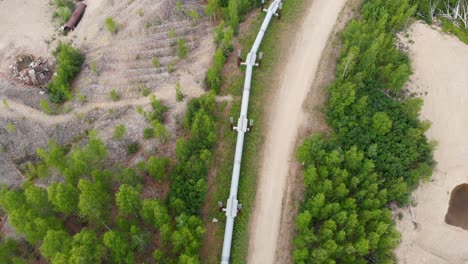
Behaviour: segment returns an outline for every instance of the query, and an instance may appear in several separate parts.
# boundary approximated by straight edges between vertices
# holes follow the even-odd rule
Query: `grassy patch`
[[[463,42],[468,45],[468,29],[462,29],[457,27],[450,21],[444,18],[441,18],[442,26],[442,30],[446,33],[455,35],[458,38]]]

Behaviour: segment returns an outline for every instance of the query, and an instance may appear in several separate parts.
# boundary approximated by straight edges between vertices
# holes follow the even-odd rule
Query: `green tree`
[[[123,137],[124,137],[126,133],[126,129],[125,125],[121,124],[123,125],[119,125],[114,128],[114,136],[113,134],[114,139],[119,140],[123,139]]]
[[[86,179],[80,179],[78,184],[78,188],[80,192],[79,199],[78,207],[80,215],[84,216],[90,221],[96,223],[100,223],[108,228],[104,221],[106,221],[108,216],[109,210],[108,210],[111,199],[110,195],[106,187],[98,183],[94,183]]]
[[[177,41],[177,54],[180,59],[185,59],[187,56],[189,51],[189,47],[187,45],[185,38],[179,38]]]
[[[103,236],[103,242],[106,247],[110,250],[113,263],[128,263],[129,258],[134,261],[134,259],[131,247],[129,240],[123,233],[116,231],[107,231]]]
[[[373,121],[372,126],[375,131],[378,135],[384,135],[391,131],[392,126],[392,122],[386,113],[382,112],[377,112],[379,113],[374,114],[372,118]]]
[[[165,176],[167,172],[168,164],[169,166],[170,161],[169,159],[165,157],[161,158],[155,156],[151,156],[148,161],[147,168],[148,174],[154,178],[159,181],[163,179]]]
[[[119,190],[116,194],[116,202],[119,209],[119,213],[125,215],[132,214],[136,216],[134,217],[138,217],[138,213],[140,209],[141,205],[141,200],[139,196],[139,192],[133,187],[125,184],[122,184],[119,189]]]
[[[70,256],[67,263],[71,264],[94,263],[101,263],[102,258],[105,256],[105,249],[101,242],[98,238],[95,232],[86,229],[82,229],[80,233],[76,234],[73,238],[72,243],[72,247],[70,252]]]
[[[233,30],[235,35],[237,35],[239,27],[239,12],[237,2],[237,0],[229,0],[228,8],[229,14],[230,24]]]
[[[56,254],[61,254],[65,256],[69,255],[72,245],[72,239],[70,235],[66,232],[62,230],[49,230],[44,238],[43,244],[40,248],[42,255],[48,259],[52,260],[58,255]]]
[[[70,184],[54,182],[51,186],[47,189],[48,199],[54,207],[55,211],[65,214],[67,216],[72,213],[77,212],[78,206],[78,202],[79,192],[77,188]]]

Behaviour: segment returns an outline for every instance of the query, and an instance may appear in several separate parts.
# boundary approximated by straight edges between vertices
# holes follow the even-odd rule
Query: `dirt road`
[[[468,94],[468,47],[456,38],[437,31],[422,23],[417,23],[410,29],[410,39],[415,42],[408,46],[414,72],[411,78],[409,86],[411,91],[423,96],[424,104],[421,113],[421,118],[431,121],[432,125],[426,134],[430,140],[436,140],[438,144],[434,156],[437,164],[430,182],[422,184],[413,194],[415,202],[414,212],[419,228],[414,228],[409,212],[405,208],[403,218],[398,224],[398,228],[402,234],[401,243],[396,252],[400,264],[464,264],[468,263],[468,231],[446,224],[444,220],[449,204],[450,194],[457,185],[468,182],[468,139],[465,134],[468,129],[468,114],[467,110]]]
[[[254,212],[251,219],[248,263],[254,264],[261,263],[269,264],[274,262],[277,242],[280,224],[283,198],[284,197],[290,162],[293,158],[294,145],[299,128],[305,118],[302,106],[314,78],[322,52],[340,12],[347,0],[313,0],[312,3],[306,3],[306,9],[303,20],[299,25],[296,36],[291,42],[288,60],[283,62],[284,66],[282,72],[275,97],[272,99],[270,115],[268,117],[268,125],[265,129],[267,133],[263,151],[263,159],[260,170]]]

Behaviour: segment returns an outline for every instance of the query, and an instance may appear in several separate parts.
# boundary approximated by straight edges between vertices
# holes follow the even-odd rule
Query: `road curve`
[[[305,15],[299,25],[294,39],[292,40],[287,61],[281,62],[284,66],[281,70],[282,74],[277,85],[275,97],[272,99],[271,110],[267,117],[268,125],[264,128],[267,133],[263,149],[263,158],[259,173],[256,197],[253,213],[250,222],[250,231],[248,258],[248,264],[267,264],[274,263],[278,238],[281,216],[283,196],[285,198],[286,182],[288,175],[290,160],[294,158],[293,151],[298,130],[304,119],[302,105],[313,82],[320,58],[339,15],[347,0],[312,0],[312,3],[306,3]]]

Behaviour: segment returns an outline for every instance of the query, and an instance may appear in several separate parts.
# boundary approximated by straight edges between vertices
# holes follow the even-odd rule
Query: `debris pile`
[[[53,73],[47,59],[40,58],[35,58],[31,55],[20,55],[14,64],[10,66],[12,77],[20,81],[24,84],[29,85],[33,85],[38,86],[46,84],[52,77]]]

